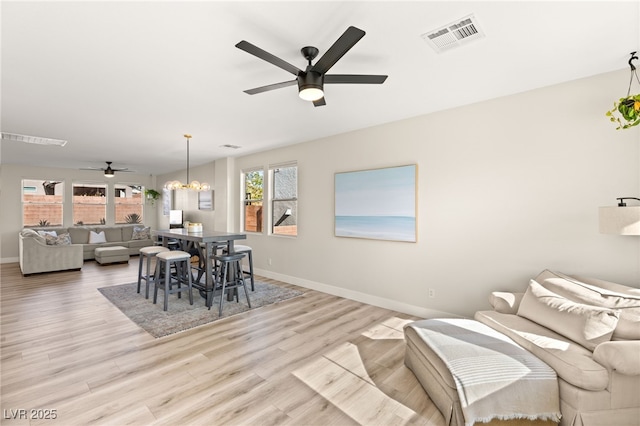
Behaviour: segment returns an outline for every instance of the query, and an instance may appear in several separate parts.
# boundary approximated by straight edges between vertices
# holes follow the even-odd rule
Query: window
[[[22,184],[23,222],[23,227],[54,226],[61,226],[63,223],[64,181],[42,180],[35,180],[23,179]]]
[[[130,223],[143,223],[143,203],[144,199],[143,194],[143,189],[141,185],[137,185],[115,184],[114,188],[115,220],[115,224]]]
[[[274,166],[270,167],[270,172],[271,192],[272,196],[271,201],[272,206],[271,211],[271,233],[277,235],[286,235],[297,236],[297,165],[286,165],[284,166]]]
[[[106,191],[106,184],[73,183],[73,221],[75,225],[93,225],[106,223],[106,206],[107,202]]]
[[[243,186],[244,190],[243,213],[244,217],[243,226],[245,232],[262,232],[263,214],[263,196],[264,174],[264,170],[251,170],[243,172]]]

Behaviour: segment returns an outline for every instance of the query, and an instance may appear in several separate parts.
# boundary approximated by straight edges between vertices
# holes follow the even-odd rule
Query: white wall
[[[640,127],[618,132],[604,115],[615,99],[626,94],[627,70],[585,79],[297,145],[238,158],[235,163],[235,183],[239,182],[242,169],[296,160],[299,167],[299,236],[295,238],[250,234],[247,241],[254,249],[254,261],[263,275],[415,314],[428,315],[432,309],[466,316],[486,306],[489,291],[501,289],[524,290],[529,279],[545,268],[594,276],[640,288],[640,237],[598,234],[598,206],[615,205],[615,197],[640,196]],[[334,173],[416,163],[418,167],[418,243],[409,243],[340,238],[334,236]],[[234,189],[236,197],[234,218],[239,216],[240,190]],[[428,298],[428,288],[435,290],[435,298]]]
[[[64,221],[63,226],[68,227],[73,225],[72,204],[72,183],[77,182],[87,182],[108,183],[108,199],[112,202],[114,184],[139,184],[151,189],[155,186],[155,180],[153,176],[149,176],[130,173],[116,173],[115,178],[105,178],[102,172],[55,168],[32,167],[21,165],[3,164],[0,168],[0,180],[2,184],[0,195],[0,259],[1,263],[18,261],[18,234],[22,227],[22,195],[21,188],[23,179],[36,179],[64,181],[64,186],[65,207],[63,211]],[[156,228],[156,210],[161,209],[160,202],[154,208],[145,202],[144,213],[144,224]],[[108,208],[106,220],[108,224],[113,224],[113,214]]]

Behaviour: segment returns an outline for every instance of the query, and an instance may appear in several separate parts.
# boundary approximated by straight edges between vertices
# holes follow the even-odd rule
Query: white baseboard
[[[1,258],[0,260],[0,264],[9,263],[18,263],[19,261],[19,257],[16,257],[12,258]]]
[[[429,309],[367,294],[300,278],[277,273],[272,271],[264,270],[256,268],[254,271],[255,274],[287,283],[349,299],[379,307],[423,318],[443,318],[460,317],[451,313]]]

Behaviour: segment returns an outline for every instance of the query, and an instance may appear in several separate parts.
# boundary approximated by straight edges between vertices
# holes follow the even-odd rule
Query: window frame
[[[265,169],[262,167],[252,167],[241,170],[241,177],[240,193],[241,203],[241,218],[240,222],[241,226],[241,232],[260,234],[264,234],[264,214],[267,207],[265,201]],[[262,183],[261,188],[262,194],[262,198],[250,198],[249,192],[247,192],[247,175],[255,172],[260,172],[262,177]],[[256,223],[255,230],[247,229],[247,206],[257,202],[261,208],[256,213]]]
[[[114,222],[115,225],[131,224],[135,222],[121,221],[118,220],[119,215],[118,206],[130,206],[132,205],[139,206],[139,215],[140,221],[135,223],[143,225],[145,216],[144,207],[144,203],[145,199],[144,194],[145,188],[143,185],[136,183],[127,183],[119,182],[113,185]],[[131,187],[132,197],[117,197],[116,194],[120,187],[125,187],[126,192]],[[132,187],[138,187],[140,196],[138,203],[126,202],[118,202],[121,198],[133,200],[139,197],[133,196],[135,191]],[[134,211],[123,217],[125,218],[133,213],[138,214]]]
[[[299,228],[298,220],[299,216],[298,212],[299,208],[299,196],[298,191],[299,183],[299,167],[297,161],[289,161],[291,162],[280,163],[269,165],[268,170],[269,207],[268,218],[268,225],[269,235],[284,237],[295,238],[298,236]],[[285,169],[288,168],[295,168],[295,195],[291,197],[276,198],[277,182],[275,175],[278,169]],[[274,204],[292,202],[294,206],[295,233],[285,232],[280,233],[275,231],[276,225],[283,217],[277,218],[273,215],[280,209]]]
[[[65,193],[65,180],[33,179],[25,178],[21,180],[22,227],[25,228],[35,228],[47,226],[52,227],[60,227],[64,225]],[[59,217],[60,223],[52,223],[47,217],[40,219],[39,224],[27,224],[26,215],[28,214],[29,206],[37,206],[41,207],[48,206],[59,206],[60,210]],[[54,199],[45,199],[41,201],[29,201],[25,200],[25,189],[28,183],[30,188],[32,182],[38,182],[43,186],[47,182],[54,182],[54,194],[46,194],[46,190],[43,188],[44,196],[52,196],[59,197],[58,201],[54,201]],[[38,191],[37,187],[34,187],[35,195],[38,195]],[[60,187],[60,194],[56,194],[56,193]]]
[[[107,215],[109,203],[109,186],[106,182],[92,181],[74,181],[72,184],[72,222],[74,226],[84,226],[107,225]],[[100,197],[104,199],[104,203],[84,203],[78,202],[76,197],[80,198],[82,196],[75,196],[75,188],[83,186],[88,187],[104,188],[104,196]],[[104,210],[102,219],[95,223],[86,223],[83,219],[81,224],[79,218],[76,218],[76,206],[90,206],[88,205],[103,206]],[[90,196],[93,199],[98,197],[96,196]]]

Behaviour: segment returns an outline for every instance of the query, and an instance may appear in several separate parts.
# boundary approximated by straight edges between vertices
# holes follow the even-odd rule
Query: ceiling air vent
[[[223,144],[225,145],[221,145],[220,147],[232,149],[240,149],[241,147],[241,146],[229,144]]]
[[[65,140],[61,140],[49,138],[40,137],[17,134],[2,132],[0,137],[4,140],[8,140],[27,143],[43,145],[49,145],[64,146],[68,142]]]
[[[439,28],[428,32],[420,36],[438,53],[460,46],[469,42],[477,40],[484,37],[484,33],[479,26],[476,18],[472,14]]]

